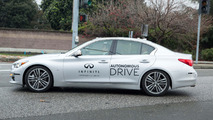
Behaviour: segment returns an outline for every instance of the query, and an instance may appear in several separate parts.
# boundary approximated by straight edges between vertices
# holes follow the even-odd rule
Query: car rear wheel
[[[31,68],[27,71],[27,72],[25,76],[25,82],[28,89],[35,92],[42,92],[46,91],[52,87],[53,82],[53,78],[51,73],[46,67],[40,66],[35,66]]]
[[[168,75],[164,72],[159,70],[152,70],[154,71],[150,71],[145,74],[142,80],[142,88],[144,92],[148,95],[153,96],[160,96],[165,94],[168,90],[170,83],[170,79]]]

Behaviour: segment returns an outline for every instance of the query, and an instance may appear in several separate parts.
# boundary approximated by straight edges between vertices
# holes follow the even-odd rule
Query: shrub
[[[212,61],[213,61],[213,48],[209,49],[206,49],[201,51],[201,57],[203,60]]]

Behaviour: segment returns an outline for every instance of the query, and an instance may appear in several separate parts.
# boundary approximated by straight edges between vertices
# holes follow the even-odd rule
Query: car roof
[[[96,40],[113,40],[111,39],[116,40],[126,40],[130,41],[128,40],[132,41],[136,41],[145,43],[149,43],[152,41],[148,41],[145,37],[144,39],[139,38],[135,38],[121,37],[99,37],[101,38],[97,37]]]
[[[154,47],[158,47],[158,44],[154,43],[150,41],[145,38],[143,39],[139,38],[135,38],[121,37],[104,37],[98,38],[98,36],[95,40],[99,41],[102,40],[124,40],[133,41],[140,42],[150,45]]]

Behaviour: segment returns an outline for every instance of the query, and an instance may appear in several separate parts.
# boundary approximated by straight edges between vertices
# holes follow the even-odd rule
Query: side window
[[[117,45],[116,54],[123,55],[137,55],[138,53],[138,56],[141,52],[141,43],[132,41],[125,41],[119,40],[118,42],[117,40]]]
[[[112,40],[106,40],[104,41],[98,41],[88,45],[88,46],[85,47],[81,49],[82,55],[109,55],[110,49],[112,44]]]
[[[150,46],[146,44],[142,44],[141,54],[144,55],[149,55],[155,48]]]

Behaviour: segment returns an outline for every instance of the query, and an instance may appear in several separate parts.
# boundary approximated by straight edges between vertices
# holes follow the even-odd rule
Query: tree
[[[212,27],[207,31],[209,32],[204,33],[200,42],[201,42],[201,48],[205,48],[203,49],[208,48],[213,48],[213,27]]]
[[[42,10],[40,8],[34,18],[34,19],[31,23],[32,28],[34,29],[38,29],[51,30],[51,28],[50,24],[46,18],[45,16],[44,18],[44,14]]]
[[[52,28],[56,30],[69,30],[71,29],[72,21],[72,16],[73,4],[73,0],[43,0],[41,6],[42,9],[44,13],[44,15],[51,25]],[[93,12],[96,8],[96,0],[93,0],[91,5],[89,7],[85,8],[80,8],[79,14],[85,14]]]
[[[210,15],[212,15],[213,17],[213,0],[210,0]]]
[[[174,0],[169,0],[165,1],[161,0],[150,0],[150,7],[145,8],[139,7],[141,6],[136,6],[138,11],[136,11],[137,15],[139,19],[138,23],[144,22],[143,23],[149,24],[150,28],[151,29],[149,33],[150,37],[154,39],[154,41],[160,44],[165,40],[171,37],[171,36],[175,36],[176,40],[180,40],[184,42],[189,42],[186,44],[190,44],[194,42],[190,40],[194,40],[192,36],[191,35],[196,33],[197,31],[197,16],[198,18],[197,10],[194,9],[186,6],[181,2],[177,2]],[[204,16],[202,20],[202,26],[201,31],[203,31],[207,30],[210,24],[212,19],[207,16]],[[191,36],[192,39],[190,39],[185,36]]]
[[[30,28],[31,21],[33,20],[35,15],[36,15],[38,8],[38,7],[35,1],[33,0],[1,0],[0,3],[0,27],[18,28]]]
[[[43,11],[45,16],[49,22],[52,28],[56,30],[60,30],[61,29],[65,30],[69,30],[71,29],[72,17],[72,11],[73,5],[72,0],[43,0],[41,6],[41,7]]]
[[[91,34],[95,36],[122,36],[127,37],[128,35],[129,30],[133,30],[136,33],[138,33],[139,29],[135,27],[135,23],[132,18],[132,15],[128,6],[128,0],[102,0],[104,1],[99,1],[96,9],[98,10],[92,12],[89,16],[89,20],[91,24],[89,24],[87,30],[86,28],[84,34]]]
[[[96,32],[93,34],[101,33],[101,35],[112,36],[126,36],[129,30],[134,30],[135,36],[136,37],[140,36],[140,32],[141,24],[149,24],[149,39],[157,43],[179,51],[185,49],[186,46],[190,50],[194,49],[196,45],[197,21],[198,21],[197,16],[198,18],[197,10],[186,6],[182,2],[174,0],[149,0],[149,4],[145,4],[144,1],[138,0],[131,1],[127,0],[109,0],[106,5],[90,16],[90,20],[93,26],[95,27],[91,27],[91,33],[94,31]],[[211,26],[212,18],[207,16],[203,16],[202,20],[201,35]],[[124,35],[120,34],[123,32],[127,33]],[[90,31],[86,30],[89,34]]]

